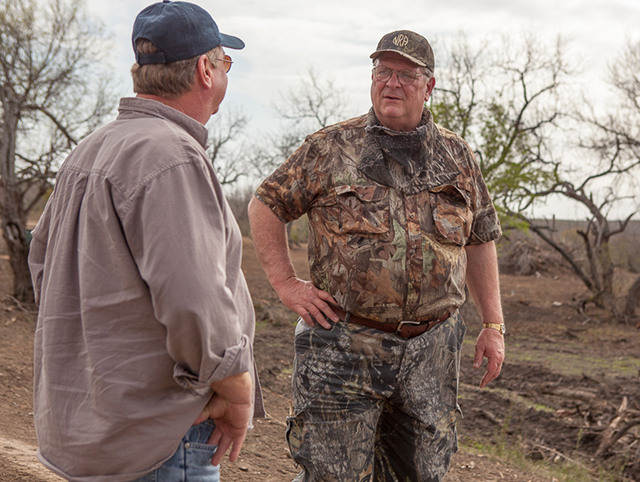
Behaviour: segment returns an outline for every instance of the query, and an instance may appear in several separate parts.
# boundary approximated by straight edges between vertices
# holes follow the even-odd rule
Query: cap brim
[[[410,60],[416,64],[422,67],[430,67],[424,63],[425,62],[420,61],[414,57],[397,50],[393,49],[381,49],[383,50],[378,50],[374,52],[370,55],[370,58],[374,59],[383,53],[388,52],[394,53],[402,56]]]
[[[221,41],[220,45],[226,47],[239,50],[244,48],[245,44],[242,40],[237,37],[220,33]]]

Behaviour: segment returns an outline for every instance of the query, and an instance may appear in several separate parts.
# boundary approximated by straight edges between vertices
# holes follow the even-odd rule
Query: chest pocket
[[[338,218],[340,231],[346,234],[380,234],[389,232],[389,189],[381,186],[359,186],[343,185],[335,188],[339,213]]]
[[[467,243],[470,235],[473,219],[473,213],[470,206],[469,194],[451,185],[446,185],[434,188],[429,192],[429,196],[436,236],[445,242],[451,242],[463,246]]]

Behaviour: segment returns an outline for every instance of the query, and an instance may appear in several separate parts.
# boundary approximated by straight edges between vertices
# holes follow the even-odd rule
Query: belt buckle
[[[395,332],[396,335],[401,336],[400,331],[403,325],[420,325],[424,323],[424,322],[405,320],[398,322],[398,326]]]

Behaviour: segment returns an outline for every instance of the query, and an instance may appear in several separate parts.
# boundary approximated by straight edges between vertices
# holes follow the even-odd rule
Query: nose
[[[398,78],[398,73],[392,70],[392,74],[390,78],[388,79],[387,84],[388,85],[392,88],[400,87],[401,85]]]

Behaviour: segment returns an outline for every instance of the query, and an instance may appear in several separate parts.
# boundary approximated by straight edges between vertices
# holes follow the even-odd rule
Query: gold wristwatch
[[[483,323],[483,328],[489,328],[494,329],[498,331],[504,336],[506,332],[506,329],[505,324],[485,323]]]

